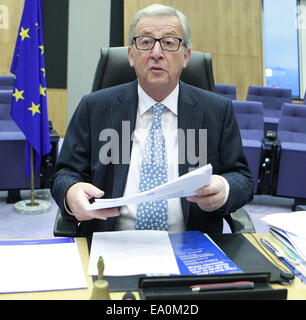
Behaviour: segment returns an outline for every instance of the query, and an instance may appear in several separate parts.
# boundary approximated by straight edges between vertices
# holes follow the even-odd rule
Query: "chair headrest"
[[[248,114],[262,114],[263,116],[263,103],[259,101],[247,101],[233,100],[232,103],[233,108],[235,112],[235,113]]]
[[[12,95],[13,91],[11,90],[0,90],[0,103],[3,104],[10,104],[11,102]]]
[[[0,75],[0,86],[1,90],[5,89],[4,90],[12,88],[14,85],[15,80],[15,76],[13,75]]]
[[[114,47],[112,48],[103,48],[101,51],[101,55],[97,66],[93,84],[92,91],[96,91],[105,88],[132,81],[136,79],[136,74],[134,69],[130,67],[128,59],[128,47]],[[182,70],[181,80],[187,83],[209,91],[214,91],[215,89],[212,66],[212,59],[210,54],[194,51],[192,51],[190,60],[186,68]]]
[[[249,86],[248,91],[248,95],[253,95],[265,97],[282,98],[287,98],[291,99],[292,97],[292,93],[291,89],[283,88],[272,87],[254,86]]]
[[[300,118],[305,118],[306,120],[306,106],[304,105],[292,104],[288,103],[284,103],[282,106],[281,111],[281,116],[295,117]]]

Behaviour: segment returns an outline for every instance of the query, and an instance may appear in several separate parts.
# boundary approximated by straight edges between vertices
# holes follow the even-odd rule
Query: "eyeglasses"
[[[152,50],[155,45],[156,41],[158,41],[159,42],[162,49],[162,50],[171,52],[176,51],[179,49],[181,42],[184,46],[185,44],[184,40],[176,37],[169,37],[155,38],[148,36],[138,36],[133,38],[134,41],[137,49],[140,50]]]

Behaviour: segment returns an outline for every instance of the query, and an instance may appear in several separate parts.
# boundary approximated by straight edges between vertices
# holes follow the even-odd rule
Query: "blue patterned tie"
[[[168,180],[167,175],[167,159],[165,138],[164,137],[161,126],[161,116],[165,106],[161,104],[157,104],[153,106],[154,114],[153,122],[146,139],[144,148],[141,172],[140,176],[139,193],[148,190],[165,183]],[[168,200],[162,200],[158,201],[139,203],[138,202],[136,218],[136,224],[135,228],[141,230],[168,230],[168,217],[167,213],[168,209]]]

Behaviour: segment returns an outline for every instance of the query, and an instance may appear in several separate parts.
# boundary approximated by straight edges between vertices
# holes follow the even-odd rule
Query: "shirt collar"
[[[153,98],[146,94],[139,84],[138,85],[138,94],[139,100],[138,105],[139,111],[141,116],[146,112],[154,105],[158,102],[153,99]],[[178,112],[178,102],[179,84],[177,84],[177,85],[173,91],[162,101],[160,103],[166,106],[173,114],[177,116]]]

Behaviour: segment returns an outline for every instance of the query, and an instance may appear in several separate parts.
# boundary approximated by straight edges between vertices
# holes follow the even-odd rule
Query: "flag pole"
[[[35,204],[35,200],[34,183],[34,160],[33,151],[33,147],[31,144],[31,202],[30,202],[26,205],[31,206],[36,206],[40,204],[36,203]]]
[[[19,213],[28,214],[39,214],[44,213],[49,211],[51,207],[51,203],[49,201],[43,200],[36,200],[35,202],[35,186],[34,165],[34,150],[32,144],[31,146],[30,152],[31,162],[31,193],[30,200],[23,200],[16,202],[14,206],[16,211]]]

